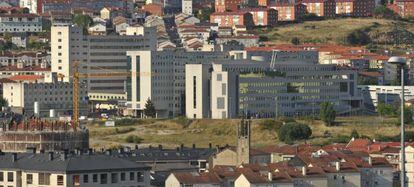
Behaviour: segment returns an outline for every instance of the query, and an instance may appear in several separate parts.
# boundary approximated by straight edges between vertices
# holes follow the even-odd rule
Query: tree
[[[360,136],[357,130],[355,129],[353,129],[350,135],[350,137],[355,138],[359,138]]]
[[[320,104],[320,119],[328,126],[332,126],[334,123],[336,116],[336,112],[333,107],[332,103],[328,102],[324,102]]]
[[[381,19],[393,19],[398,18],[398,15],[392,10],[383,5],[380,5],[375,8],[373,13],[373,17]]]
[[[367,33],[366,33],[362,30],[355,30],[348,35],[346,39],[348,44],[353,45],[366,45],[370,43],[371,39]]]
[[[413,120],[412,109],[409,107],[404,107],[404,122],[405,124],[409,124],[413,122]],[[398,109],[397,113],[398,115],[398,126],[401,122],[400,116],[401,112],[401,109]]]
[[[156,116],[156,111],[155,107],[153,103],[149,98],[146,102],[144,112],[145,116],[153,118],[157,117]]]
[[[76,14],[73,18],[73,20],[72,21],[78,26],[84,29],[85,32],[87,29],[93,22],[92,18],[90,16],[81,14]]]
[[[378,103],[377,107],[377,111],[380,116],[382,117],[386,116],[390,116],[395,115],[394,110],[392,105],[383,103]]]
[[[294,142],[292,141],[299,140],[307,139],[312,135],[312,131],[311,129],[308,125],[304,124],[294,123],[288,123],[286,124],[281,126],[280,130],[278,132],[278,136],[279,140],[284,141],[284,142],[290,144]]]
[[[300,39],[298,37],[294,37],[291,39],[291,43],[294,45],[299,45],[300,43]]]
[[[0,97],[0,108],[7,107],[8,105],[8,101],[2,97]]]

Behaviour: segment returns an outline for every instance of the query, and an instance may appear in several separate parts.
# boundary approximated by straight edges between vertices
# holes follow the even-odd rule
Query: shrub
[[[133,143],[137,144],[141,143],[143,139],[135,135],[130,135],[126,137],[125,140],[127,143]]]
[[[320,106],[320,119],[328,126],[332,126],[334,123],[336,116],[336,112],[333,107],[332,103],[326,102],[322,102]]]
[[[260,124],[261,129],[266,130],[273,130],[271,131],[275,130],[278,131],[281,127],[283,125],[282,122],[273,120],[272,119],[269,119],[262,121]]]
[[[282,125],[278,133],[278,136],[280,140],[285,142],[286,143],[291,143],[296,140],[308,139],[312,134],[312,130],[311,129],[308,125],[304,124],[292,123],[287,123],[289,124]]]

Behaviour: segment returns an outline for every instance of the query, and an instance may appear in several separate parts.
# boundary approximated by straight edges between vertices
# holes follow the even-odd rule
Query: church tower
[[[239,125],[238,123],[237,130],[237,165],[246,164],[248,164],[250,159],[250,135],[251,127],[250,129],[251,124],[251,120],[249,119],[245,119],[243,118]]]

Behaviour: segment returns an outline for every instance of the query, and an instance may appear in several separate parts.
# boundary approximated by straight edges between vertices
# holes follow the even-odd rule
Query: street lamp
[[[405,139],[404,141],[405,136],[404,117],[404,67],[406,63],[406,59],[402,57],[391,57],[388,61],[388,63],[396,65],[397,67],[401,69],[401,73],[400,77],[401,81],[401,107],[400,112],[401,116],[400,122],[401,120],[401,160],[400,158],[401,166],[401,172],[400,176],[401,182],[401,187],[405,187],[406,182],[405,171]]]

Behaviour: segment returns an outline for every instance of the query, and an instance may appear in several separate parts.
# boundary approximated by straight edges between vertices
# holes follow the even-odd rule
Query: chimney
[[[49,152],[48,155],[49,161],[51,161],[55,158],[52,157],[54,157],[54,153],[53,152]]]
[[[268,179],[269,181],[273,181],[273,174],[270,172],[268,172]]]
[[[16,162],[17,160],[17,153],[12,153],[12,162]]]
[[[369,155],[368,160],[369,165],[373,166],[372,165],[372,156],[371,158]]]
[[[163,148],[161,144],[158,145],[159,150],[162,150]]]
[[[336,170],[339,171],[340,171],[341,167],[340,169],[340,162],[338,161],[339,162],[335,162]]]
[[[307,175],[307,170],[305,166],[303,166],[302,169],[302,175],[305,176]]]

